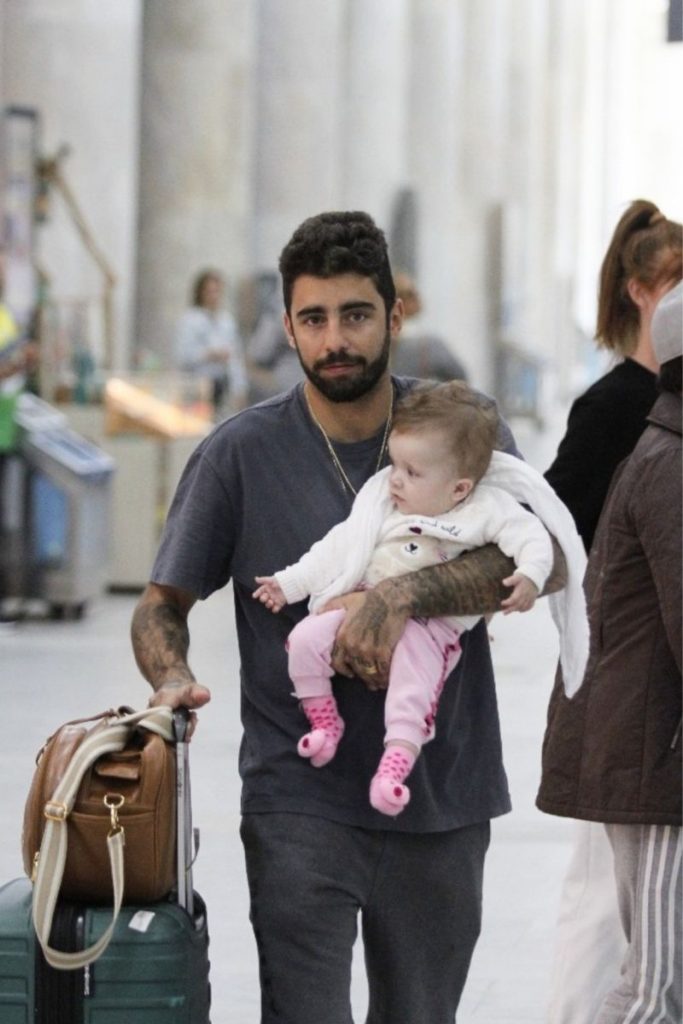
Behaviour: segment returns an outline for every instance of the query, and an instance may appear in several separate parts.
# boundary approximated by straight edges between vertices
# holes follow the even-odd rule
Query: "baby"
[[[537,489],[552,531],[573,530],[573,521],[542,477],[520,460],[493,450],[497,431],[497,413],[463,382],[455,381],[413,391],[396,407],[388,443],[391,466],[374,475],[358,493],[348,518],[333,528],[296,563],[270,576],[258,577],[254,596],[273,612],[311,595],[311,613],[294,628],[288,638],[289,670],[297,697],[311,727],[298,743],[298,752],[318,768],[332,760],[345,729],[332,692],[331,650],[345,610],[321,610],[334,596],[374,586],[382,580],[450,560],[472,548],[492,542],[515,560],[515,572],[502,581],[512,592],[501,604],[505,613],[530,610],[553,565],[552,541],[540,520],[493,479],[503,483],[534,507],[533,494]],[[370,785],[370,804],[382,813],[397,816],[411,798],[406,781],[423,744],[434,736],[434,721],[443,684],[460,657],[460,635],[478,621],[478,617],[409,619],[393,653],[385,706],[385,749]]]

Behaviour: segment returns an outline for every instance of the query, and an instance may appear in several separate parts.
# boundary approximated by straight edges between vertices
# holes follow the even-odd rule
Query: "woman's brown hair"
[[[204,303],[203,295],[206,284],[210,281],[215,281],[220,284],[224,283],[222,277],[218,271],[211,269],[206,269],[198,274],[194,280],[192,285],[191,296],[192,305],[198,307],[202,307]]]
[[[640,311],[629,294],[628,283],[633,278],[650,290],[667,281],[676,282],[682,277],[683,228],[681,224],[667,219],[654,203],[640,199],[632,202],[619,221],[602,264],[599,281],[596,339],[599,345],[628,357],[635,349],[640,322]]]

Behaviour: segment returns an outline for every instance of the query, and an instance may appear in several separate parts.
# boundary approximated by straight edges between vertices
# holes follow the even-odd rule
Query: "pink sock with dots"
[[[344,732],[344,723],[338,712],[334,696],[310,697],[301,700],[301,705],[312,729],[300,739],[297,748],[299,755],[310,760],[313,766],[322,767],[334,757],[339,742]]]
[[[399,814],[408,803],[410,799],[410,789],[403,783],[412,769],[417,755],[411,751],[401,746],[393,745],[386,748],[370,787],[370,801],[372,806],[382,813],[393,816]]]

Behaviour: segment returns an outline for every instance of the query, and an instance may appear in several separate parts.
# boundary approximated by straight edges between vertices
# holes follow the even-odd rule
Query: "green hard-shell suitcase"
[[[193,843],[187,750],[184,734],[184,718],[176,722],[178,779],[178,890],[167,900],[143,906],[123,906],[111,942],[103,955],[83,970],[58,970],[47,964],[35,936],[31,914],[32,884],[25,878],[14,879],[0,889],[0,1024],[210,1024],[209,944],[206,909],[201,897],[193,890],[191,868]],[[104,931],[111,919],[110,909],[61,902],[55,914],[51,936],[52,946],[68,951],[86,948]]]
[[[105,953],[94,963],[81,970],[57,970],[46,963],[34,935],[31,914],[31,883],[21,877],[0,888],[0,1021],[4,1024],[199,1024],[209,1022],[208,937],[204,905],[195,894],[195,915],[191,919],[185,910],[170,901],[142,907],[122,907],[113,937]],[[50,942],[60,949],[75,950],[93,942],[110,922],[110,912],[105,908],[62,904],[56,915]]]

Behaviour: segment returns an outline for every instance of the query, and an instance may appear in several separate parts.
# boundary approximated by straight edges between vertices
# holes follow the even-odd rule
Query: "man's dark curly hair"
[[[388,320],[396,295],[385,236],[368,214],[359,211],[343,212],[325,212],[305,220],[295,232],[281,253],[279,267],[282,278],[285,309],[290,313],[293,287],[296,279],[303,275],[325,278],[351,273],[371,278],[384,302]]]

